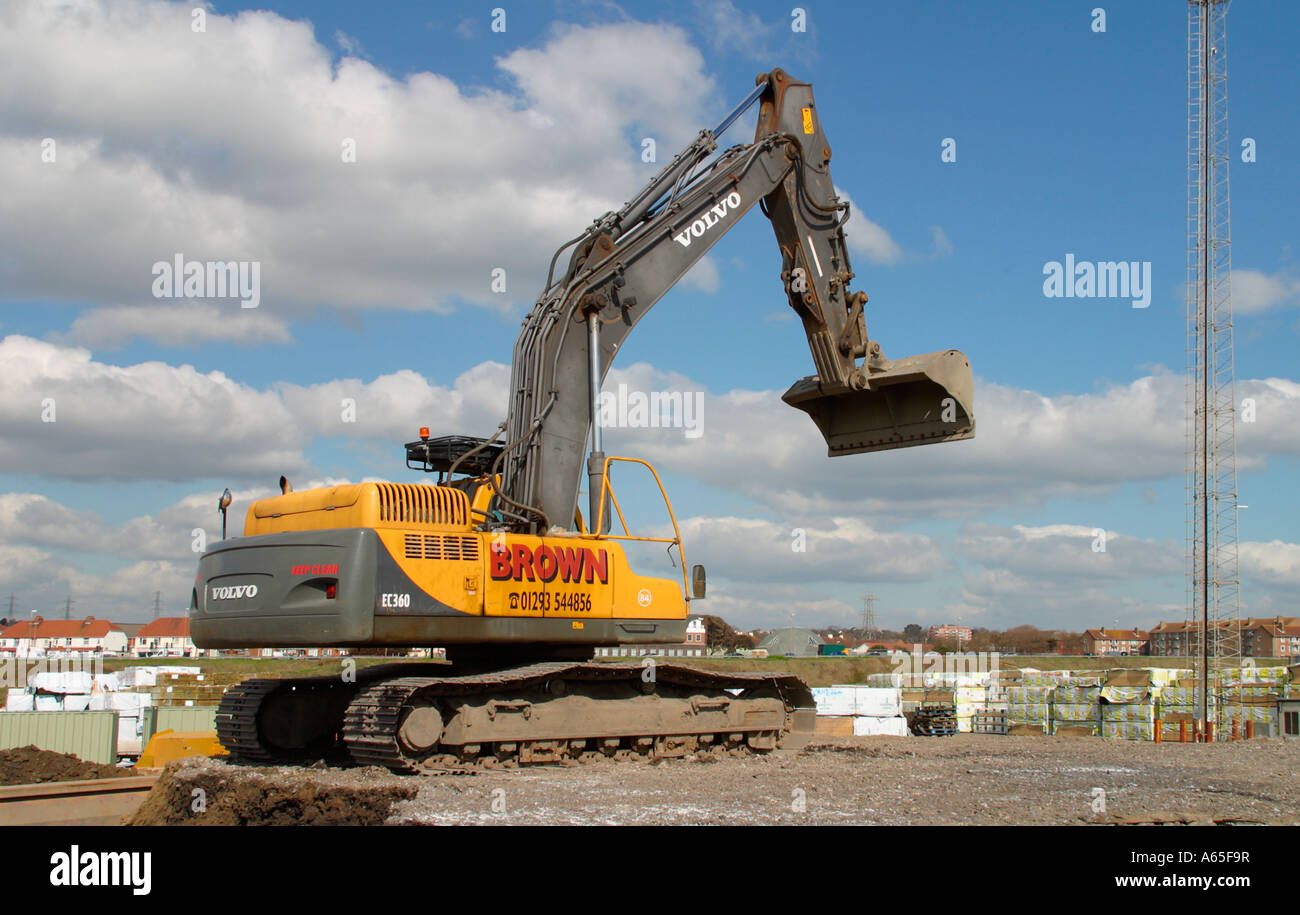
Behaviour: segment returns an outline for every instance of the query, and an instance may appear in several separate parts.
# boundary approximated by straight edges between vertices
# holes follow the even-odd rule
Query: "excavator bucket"
[[[793,384],[781,399],[809,414],[825,437],[830,457],[972,438],[974,434],[973,381],[969,360],[958,350],[950,350],[884,362],[870,370],[866,389],[825,394],[817,376],[807,377]]]

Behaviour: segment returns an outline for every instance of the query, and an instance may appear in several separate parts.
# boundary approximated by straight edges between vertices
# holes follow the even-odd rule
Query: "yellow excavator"
[[[410,772],[436,765],[544,763],[603,756],[678,756],[693,752],[764,752],[806,741],[816,715],[809,688],[794,676],[776,673],[710,673],[673,662],[593,662],[596,647],[681,644],[691,601],[705,596],[704,568],[688,569],[672,507],[652,466],[638,459],[604,454],[600,414],[600,386],[621,344],[643,316],[751,207],[760,206],[775,229],[787,302],[803,324],[816,373],[793,383],[782,399],[811,416],[834,457],[973,437],[972,369],[956,349],[891,361],[866,334],[864,293],[849,291],[853,276],[843,228],[850,209],[835,193],[829,169],[831,152],[810,87],[778,69],[759,75],[754,91],[713,130],[702,132],[621,210],[606,214],[555,253],[546,284],[515,343],[508,416],[489,438],[421,433],[405,446],[408,467],[437,475],[433,484],[371,482],[292,492],[252,503],[242,537],[220,542],[201,557],[190,609],[192,637],[202,648],[442,646],[450,665],[391,663],[329,677],[250,680],[228,691],[217,713],[219,739],[235,759],[266,763],[334,759]],[[648,468],[672,518],[672,537],[633,534],[612,483],[616,470]],[[623,546],[636,540],[664,544],[680,569],[679,580],[636,573]],[[719,151],[718,136],[756,102],[759,106],[755,140]],[[588,494],[585,514],[578,502],[584,475]]]

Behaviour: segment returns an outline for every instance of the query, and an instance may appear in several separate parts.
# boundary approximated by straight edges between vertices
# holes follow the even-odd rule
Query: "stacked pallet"
[[[1021,670],[995,670],[989,675],[985,687],[985,706],[987,711],[1006,711],[1008,702],[1008,688],[1024,686]]]
[[[1012,734],[1051,734],[1053,722],[1052,715],[1052,701],[1056,686],[1015,686],[1007,688],[1007,716],[1008,732]]]
[[[1159,690],[1158,717],[1162,724],[1167,738],[1169,734],[1176,733],[1182,728],[1189,732],[1200,718],[1201,710],[1201,690],[1195,686],[1182,684],[1190,681],[1180,681],[1180,685],[1167,686]],[[1209,694],[1208,710],[1212,719],[1217,717],[1217,693],[1212,688]]]
[[[156,706],[196,706],[219,705],[224,694],[229,688],[241,680],[241,676],[227,674],[175,673],[164,670],[158,673],[152,686],[148,687],[148,692]]]
[[[898,688],[851,685],[812,688],[818,715],[816,729],[817,735],[834,737],[853,736],[909,736],[906,720],[902,716],[901,692]]]
[[[1221,691],[1224,729],[1230,734],[1234,729],[1239,736],[1245,733],[1247,722],[1252,723],[1255,736],[1276,736],[1281,734],[1277,702],[1289,696],[1288,669],[1284,667],[1225,668],[1221,675]]]
[[[986,686],[959,686],[954,688],[954,707],[957,731],[969,733],[973,731],[973,719],[975,715],[987,709],[986,701],[987,697]]]
[[[1158,690],[1148,685],[1108,685],[1101,690],[1102,714],[1101,735],[1105,737],[1138,740],[1154,740],[1156,706]]]
[[[1078,678],[1065,682],[1069,684],[1058,686],[1054,691],[1052,705],[1052,733],[1064,736],[1098,736],[1101,731],[1102,720],[1100,698],[1102,688],[1100,678]]]

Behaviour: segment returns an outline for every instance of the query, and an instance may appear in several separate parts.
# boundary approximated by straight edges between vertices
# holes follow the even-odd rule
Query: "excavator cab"
[[[855,390],[827,390],[817,375],[805,378],[792,385],[782,397],[785,402],[809,414],[826,440],[829,456],[848,455],[972,438],[974,434],[972,370],[966,357],[955,349],[896,360],[878,359],[865,365],[859,378],[866,386]]]

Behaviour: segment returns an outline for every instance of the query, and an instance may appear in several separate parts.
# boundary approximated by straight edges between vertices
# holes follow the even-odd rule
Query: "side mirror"
[[[692,594],[694,599],[703,599],[706,595],[706,574],[705,567],[700,564],[695,564],[692,569]]]

